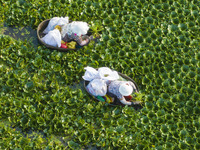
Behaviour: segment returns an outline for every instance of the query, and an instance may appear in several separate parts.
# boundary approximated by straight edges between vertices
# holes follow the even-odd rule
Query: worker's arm
[[[133,87],[133,91],[138,92],[138,91],[134,83],[130,81],[129,80],[129,84]]]
[[[127,105],[132,105],[134,103],[127,101],[126,100],[123,96],[120,100],[121,103]]]

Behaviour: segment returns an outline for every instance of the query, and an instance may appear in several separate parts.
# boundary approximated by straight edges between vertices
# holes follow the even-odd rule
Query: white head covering
[[[121,84],[119,88],[119,92],[124,96],[128,96],[132,94],[131,93],[133,92],[133,87],[128,83],[124,83],[122,84]]]
[[[101,79],[95,79],[91,81],[90,82],[87,86],[87,90],[90,91],[88,92],[95,96],[105,96],[107,92],[107,86],[105,81]]]
[[[117,72],[116,71],[112,71],[110,68],[106,67],[102,67],[98,69],[99,75],[101,79],[108,80],[115,80],[119,79],[119,76]]]
[[[62,27],[62,29],[61,34],[63,39],[64,37],[66,34],[66,33],[70,35],[73,33],[75,33],[79,36],[87,34],[87,33],[89,29],[89,27],[87,23],[86,22],[78,21],[73,21],[73,22],[66,24]]]

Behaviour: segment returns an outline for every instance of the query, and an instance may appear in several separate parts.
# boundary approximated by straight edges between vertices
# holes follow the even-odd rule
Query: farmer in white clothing
[[[112,96],[114,95],[119,99],[121,103],[127,105],[131,105],[138,104],[138,102],[132,102],[126,101],[125,97],[123,96],[128,96],[130,95],[134,92],[138,92],[136,86],[132,83],[134,82],[128,81],[112,81],[108,86],[108,95]]]

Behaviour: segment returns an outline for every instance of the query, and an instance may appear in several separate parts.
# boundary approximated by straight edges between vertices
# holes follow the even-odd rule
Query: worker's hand
[[[135,101],[130,103],[133,103],[131,105],[135,110],[139,110],[142,109],[142,106],[140,101]]]
[[[138,105],[142,103],[139,101],[135,101],[131,103],[133,104],[131,105]]]

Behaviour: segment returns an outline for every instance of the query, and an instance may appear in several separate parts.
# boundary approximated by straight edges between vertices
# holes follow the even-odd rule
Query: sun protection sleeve
[[[132,105],[132,102],[125,101],[127,100],[123,97],[124,98],[120,99],[120,102],[123,104],[128,105]]]
[[[132,86],[134,91],[137,92],[138,92],[138,91],[134,83],[130,81],[128,83]]]

